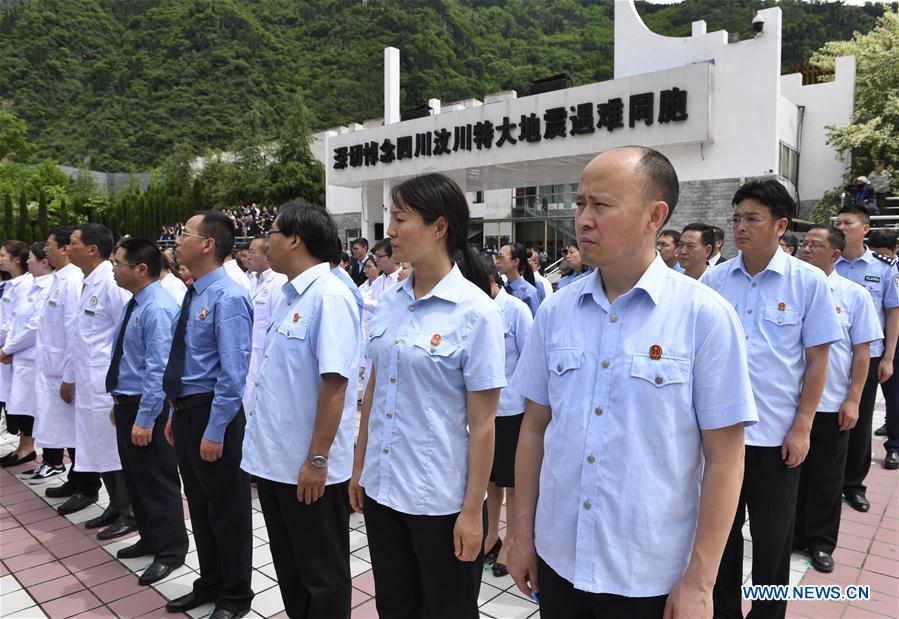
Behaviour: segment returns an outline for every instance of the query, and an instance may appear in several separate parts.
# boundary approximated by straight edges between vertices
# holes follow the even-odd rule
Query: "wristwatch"
[[[322,469],[327,467],[328,463],[327,457],[319,455],[310,455],[308,459],[315,468]]]

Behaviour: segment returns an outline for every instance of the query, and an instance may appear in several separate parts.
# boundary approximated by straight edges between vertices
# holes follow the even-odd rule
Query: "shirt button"
[[[391,383],[396,383],[396,379],[397,380],[395,376],[391,376],[389,379]]]
[[[386,417],[391,418],[393,417],[393,413],[389,411],[386,413]]]
[[[757,283],[756,282],[752,282],[751,286],[754,288],[757,287]]]
[[[414,305],[410,305],[408,309],[409,309],[410,312],[414,312],[416,308],[415,307]]]
[[[288,301],[287,305],[288,303],[288,305],[292,305],[292,301]]]
[[[394,341],[394,344],[398,344],[402,341],[398,338],[397,337]]]
[[[602,415],[604,411],[603,411],[602,407],[596,407],[594,410],[594,412],[597,416]]]
[[[587,510],[591,509],[592,505],[590,501],[589,500],[585,500],[583,504],[584,509]]]
[[[588,455],[587,460],[591,464],[595,462],[595,456],[591,454],[592,455]]]
[[[663,384],[664,381],[662,377],[658,376],[656,376],[655,379],[655,384],[659,385]]]
[[[255,383],[256,388],[257,387],[259,386],[259,382],[257,380]]]
[[[753,310],[752,309],[748,309],[747,312],[747,314],[752,314],[753,312]]]
[[[614,313],[610,315],[610,322],[614,323],[617,322],[618,318],[616,313],[615,315]]]
[[[431,347],[430,349],[430,353],[434,353],[436,352],[436,348],[435,347]]]
[[[606,359],[601,362],[601,366],[604,368],[608,368],[610,364],[608,360]]]
[[[559,373],[561,373],[563,369],[562,365],[560,364],[559,363],[556,367],[556,371]]]
[[[390,450],[389,448],[385,448],[382,450],[384,454],[389,454]]]
[[[783,319],[782,318],[778,318],[777,320],[777,324],[781,324],[783,323]]]

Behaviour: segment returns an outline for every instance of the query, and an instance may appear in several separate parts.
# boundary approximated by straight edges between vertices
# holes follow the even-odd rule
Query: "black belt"
[[[171,402],[173,411],[177,411],[197,407],[211,402],[214,398],[214,393],[208,393],[198,394],[179,398]]]
[[[142,395],[118,395],[112,394],[112,398],[116,406],[132,405],[139,404],[141,400]]]

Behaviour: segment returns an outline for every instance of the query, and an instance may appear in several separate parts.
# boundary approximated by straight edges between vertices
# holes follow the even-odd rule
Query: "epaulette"
[[[899,259],[890,257],[886,255],[875,252],[872,251],[873,256],[877,259],[891,266],[895,266],[899,260]]]

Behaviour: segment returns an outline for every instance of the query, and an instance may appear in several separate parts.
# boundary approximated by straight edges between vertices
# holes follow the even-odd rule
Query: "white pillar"
[[[386,47],[384,51],[384,125],[397,123],[401,121],[400,108],[400,53],[398,49],[393,47]],[[390,224],[390,183],[386,179],[382,183],[382,219],[384,227],[384,234],[386,238],[387,229]]]

